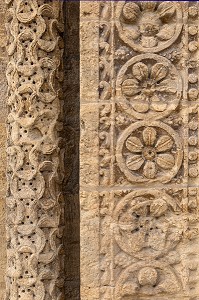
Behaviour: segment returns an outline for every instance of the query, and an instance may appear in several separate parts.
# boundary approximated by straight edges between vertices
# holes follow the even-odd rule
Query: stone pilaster
[[[63,299],[63,251],[62,246],[63,224],[63,201],[61,191],[61,184],[63,177],[62,163],[63,151],[61,146],[62,142],[59,136],[62,125],[60,121],[62,112],[62,95],[61,91],[63,42],[61,37],[63,29],[62,16],[62,6],[61,1],[29,0],[6,0],[7,8],[6,24],[8,39],[7,51],[9,58],[7,69],[8,91],[8,143],[7,147],[8,163],[7,222],[7,266],[6,281],[7,289],[6,300],[59,300]]]
[[[80,147],[81,217],[81,300],[125,300],[129,299],[150,300],[196,300],[199,296],[199,195],[198,122],[199,118],[198,75],[198,2],[162,1],[86,1],[81,3],[81,139]]]

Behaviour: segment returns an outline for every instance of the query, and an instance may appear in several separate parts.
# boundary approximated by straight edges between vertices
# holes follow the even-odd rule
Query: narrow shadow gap
[[[79,1],[64,1],[64,18],[65,22],[64,39],[65,52],[64,53],[64,105],[64,137],[66,141],[65,158],[65,177],[63,189],[65,201],[65,218],[66,226],[64,243],[65,251],[65,270],[66,280],[65,284],[66,290],[65,299],[76,300],[80,300],[80,218],[79,195],[79,139],[80,133],[79,129],[80,93],[80,68],[79,29]]]

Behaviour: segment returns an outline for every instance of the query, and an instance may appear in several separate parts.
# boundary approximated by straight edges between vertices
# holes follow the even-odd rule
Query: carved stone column
[[[63,214],[63,202],[60,185],[63,177],[62,163],[63,153],[59,133],[61,129],[62,97],[61,87],[62,75],[62,60],[63,44],[61,36],[63,30],[61,1],[29,0],[6,0],[7,6],[6,24],[8,37],[7,51],[9,58],[7,69],[8,91],[8,146],[7,150],[8,156],[8,182],[7,205],[7,274],[6,281],[7,287],[6,300],[59,300],[63,299],[63,260],[62,254]]]
[[[80,146],[81,160],[81,300],[125,300],[129,299],[150,300],[199,300],[199,182],[198,129],[199,111],[198,82],[199,78],[198,65],[198,2],[164,1],[103,1],[99,2],[81,2],[81,142]]]

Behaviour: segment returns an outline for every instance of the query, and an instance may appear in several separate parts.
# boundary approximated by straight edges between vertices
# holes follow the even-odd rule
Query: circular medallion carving
[[[174,213],[176,210],[176,202],[167,194],[161,190],[138,190],[130,193],[119,202],[114,211],[114,237],[119,247],[128,254],[139,259],[156,259],[164,256],[168,254],[168,252],[175,248],[181,239],[183,232],[183,220],[179,221],[179,216]]]
[[[182,28],[182,13],[181,4],[174,2],[158,2],[154,1],[148,2],[143,1],[137,2],[121,1],[117,4],[116,11],[116,25],[121,39],[130,46],[136,51],[141,52],[153,52],[155,53],[161,51],[166,48],[168,48],[171,44],[175,42],[181,32]]]
[[[182,143],[177,133],[167,125],[158,121],[151,122],[150,124],[146,121],[141,121],[131,125],[123,132],[118,140],[116,150],[116,159],[119,167],[129,181],[137,183],[138,182],[154,182],[158,181],[164,183],[169,182],[177,173],[181,165],[183,156]]]
[[[182,80],[176,68],[165,58],[155,54],[143,54],[132,58],[122,67],[118,74],[116,85],[116,99],[123,110],[137,119],[159,119],[168,115],[177,108],[181,97],[182,87]]]

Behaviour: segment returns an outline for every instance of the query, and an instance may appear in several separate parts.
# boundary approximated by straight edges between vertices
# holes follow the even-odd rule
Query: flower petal
[[[174,166],[175,162],[174,156],[170,154],[159,154],[156,161],[159,166],[163,169],[168,170],[166,169],[170,169]]]
[[[169,24],[165,24],[161,29],[156,35],[160,40],[168,40],[172,38],[174,36],[175,32],[175,26],[174,24],[170,25]]]
[[[155,92],[151,98],[151,101],[154,102],[160,102],[161,101],[157,94]]]
[[[160,137],[157,142],[155,146],[156,150],[158,153],[161,152],[167,151],[171,149],[173,146],[173,141],[170,136],[166,135],[164,135]]]
[[[148,78],[148,68],[144,63],[138,62],[140,63],[136,63],[132,68],[132,73],[136,79],[139,79],[137,80],[142,81]]]
[[[145,1],[140,1],[140,3],[142,10],[145,10],[154,11],[157,3],[156,1],[149,1],[151,2]]]
[[[126,146],[129,151],[134,152],[138,152],[138,153],[142,151],[143,146],[142,143],[139,138],[132,136],[130,136],[126,141]]]
[[[157,38],[153,36],[142,36],[141,41],[142,46],[146,48],[150,48],[155,47],[158,43]]]
[[[138,16],[139,12],[140,14],[140,9],[138,5],[134,3],[130,2],[131,3],[126,3],[123,8],[123,15],[125,18],[127,20],[132,22],[136,20]]]
[[[123,82],[122,86],[122,90],[123,92],[126,96],[132,96],[137,94],[141,91],[140,90],[138,87],[138,81],[135,79],[127,79]]]
[[[143,169],[143,173],[146,178],[151,179],[155,178],[156,172],[156,170],[155,163],[151,161],[147,161]]]
[[[155,89],[157,90],[155,91],[163,92],[171,94],[175,94],[177,90],[176,86],[176,82],[174,80],[168,79],[164,79],[166,80],[162,80],[159,84],[156,83]]]
[[[157,11],[158,15],[159,13],[160,19],[164,19],[172,17],[176,10],[175,5],[171,2],[163,2],[158,6]]]
[[[134,109],[136,111],[140,113],[144,113],[148,111],[149,109],[149,103],[147,101],[139,100],[133,100],[132,102],[132,106]]]
[[[157,94],[154,94],[151,98],[151,103],[150,108],[155,111],[161,112],[165,110],[167,107],[167,103],[164,102],[160,100]]]
[[[144,162],[144,160],[141,155],[128,155],[126,160],[126,164],[129,169],[135,171],[139,169],[142,165]]]
[[[143,132],[143,138],[145,145],[149,146],[153,146],[155,142],[156,138],[156,134],[157,134],[155,129],[151,127],[148,127],[144,129]]]
[[[151,72],[151,78],[155,80],[155,82],[157,82],[163,79],[167,76],[168,72],[168,67],[161,63],[156,63],[153,67],[152,65]]]

